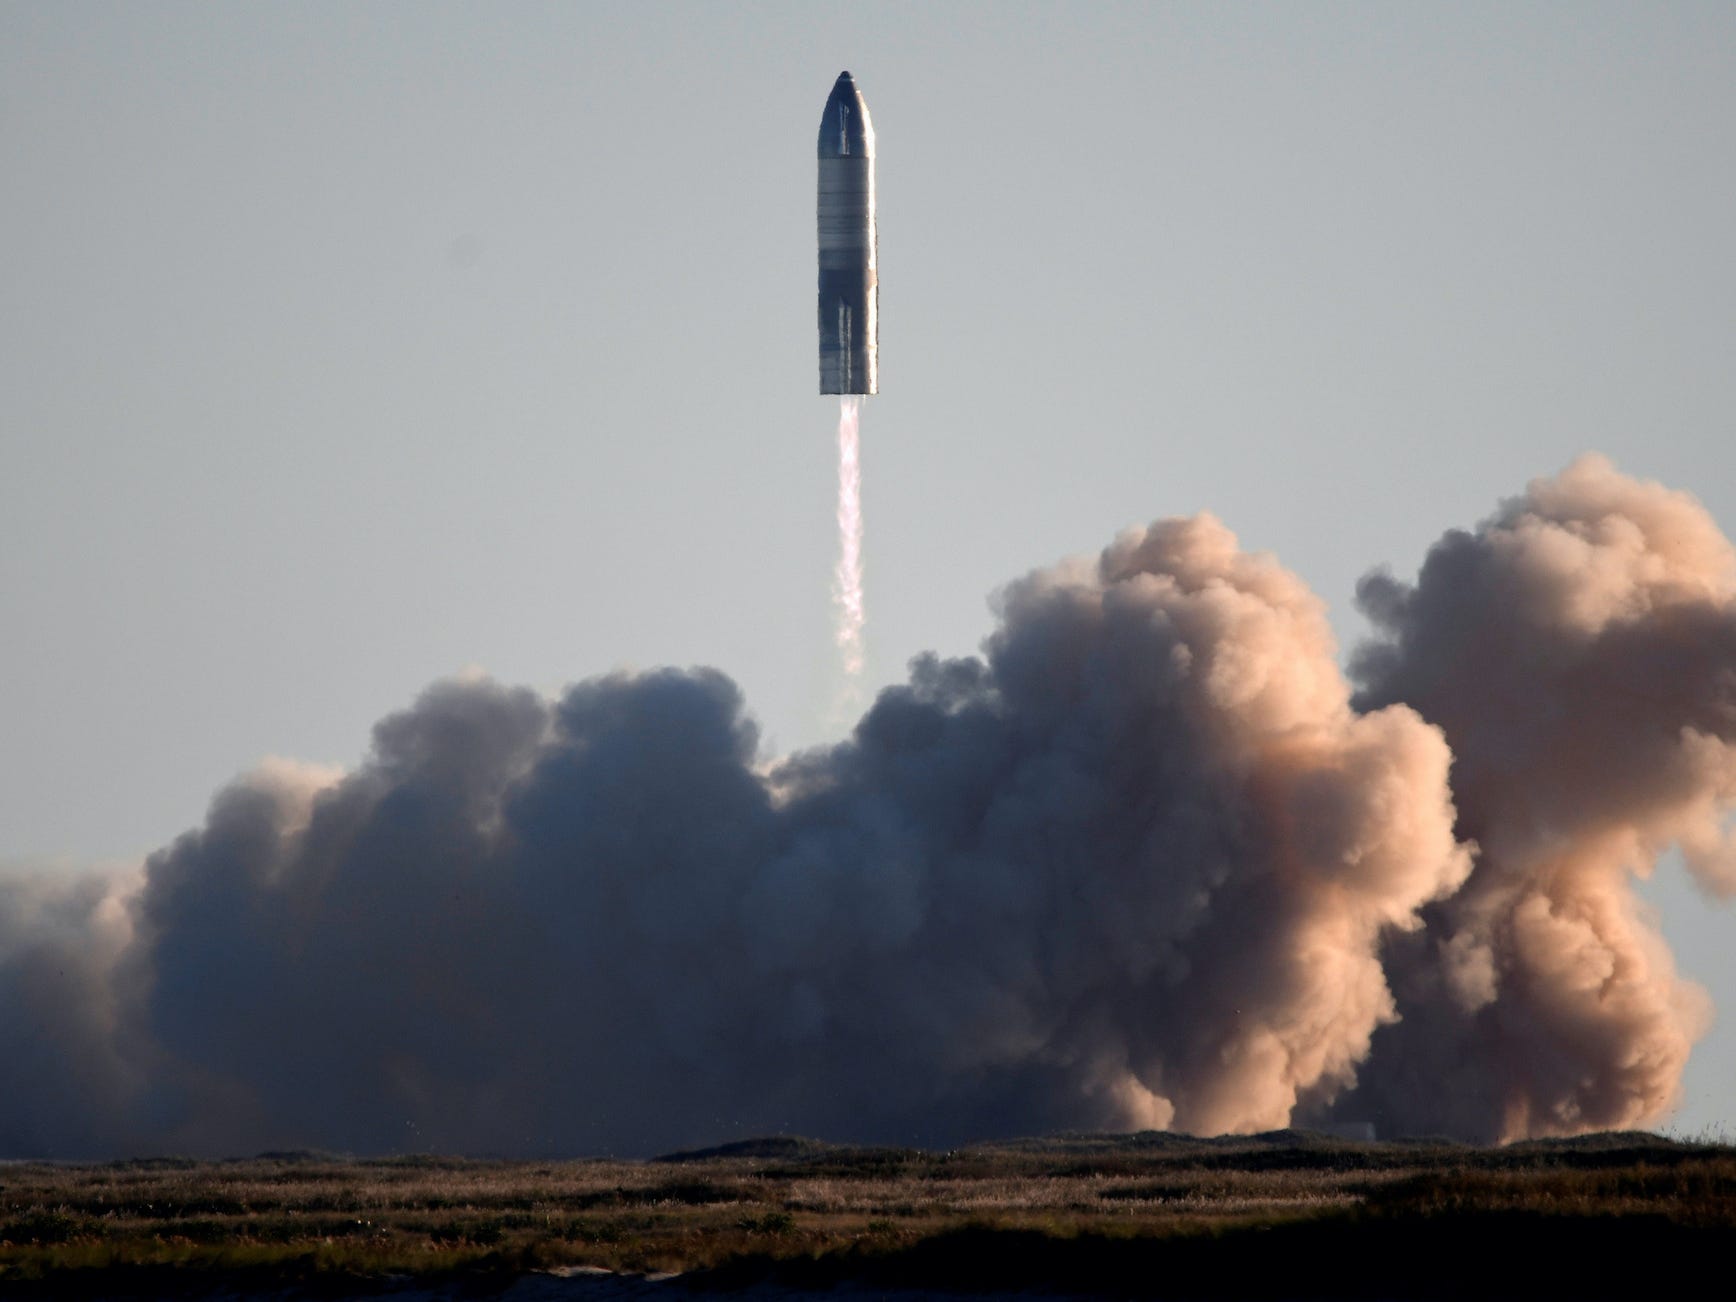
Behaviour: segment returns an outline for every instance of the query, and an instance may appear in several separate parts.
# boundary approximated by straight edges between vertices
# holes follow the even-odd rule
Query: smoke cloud
[[[841,743],[768,762],[736,685],[712,669],[619,675],[580,683],[555,700],[478,677],[442,682],[376,727],[369,759],[346,775],[273,762],[219,792],[203,825],[150,857],[138,874],[59,887],[0,879],[0,1153],[75,1156],[154,1150],[225,1154],[277,1147],[640,1154],[771,1130],[930,1145],[1069,1127],[1255,1131],[1331,1115],[1376,1117],[1384,1126],[1507,1136],[1624,1123],[1660,1114],[1705,1011],[1632,898],[1631,878],[1679,842],[1709,887],[1736,883],[1721,816],[1735,794],[1736,589],[1730,548],[1695,503],[1587,460],[1436,547],[1414,586],[1375,576],[1360,591],[1380,636],[1354,658],[1354,700],[1317,598],[1270,557],[1248,553],[1209,515],[1127,531],[1099,556],[1035,572],[1005,588],[982,657],[918,659]]]
[[[1359,709],[1407,702],[1443,730],[1454,754],[1453,781],[1461,835],[1478,845],[1476,868],[1460,892],[1426,910],[1426,931],[1388,940],[1387,959],[1403,1020],[1381,1030],[1357,1106],[1393,1127],[1502,1138],[1640,1125],[1668,1115],[1690,1047],[1710,1022],[1704,991],[1676,977],[1669,951],[1633,886],[1673,843],[1709,894],[1736,892],[1736,844],[1724,823],[1736,792],[1736,552],[1691,497],[1621,476],[1603,457],[1589,456],[1505,504],[1474,533],[1451,532],[1432,549],[1414,586],[1378,573],[1362,581],[1358,601],[1380,633],[1354,660]]]
[[[69,1144],[87,1153],[121,1152],[131,1141],[135,1066],[123,1044],[123,998],[115,970],[132,937],[129,903],[139,884],[135,873],[121,873],[108,880],[94,874],[66,882],[48,873],[0,872],[0,1156],[51,1154]]]

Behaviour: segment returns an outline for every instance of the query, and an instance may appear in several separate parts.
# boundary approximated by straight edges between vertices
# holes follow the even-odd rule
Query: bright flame
[[[838,439],[839,455],[839,489],[837,516],[840,538],[840,553],[834,577],[833,593],[838,609],[837,640],[846,677],[852,688],[857,684],[864,668],[863,634],[865,611],[862,581],[862,519],[860,489],[859,426],[861,399],[858,395],[841,395]]]

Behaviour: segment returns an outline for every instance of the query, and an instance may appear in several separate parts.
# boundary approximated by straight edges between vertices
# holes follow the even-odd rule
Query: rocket
[[[875,138],[867,107],[848,70],[839,75],[826,104],[818,136],[818,189],[817,194],[819,373],[821,394],[874,394],[877,390],[877,246],[875,203]]]

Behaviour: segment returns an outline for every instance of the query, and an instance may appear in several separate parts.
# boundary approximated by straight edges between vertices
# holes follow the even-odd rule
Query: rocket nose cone
[[[866,105],[850,73],[845,71],[838,76],[825,107],[819,132],[818,152],[821,157],[863,156],[872,157],[874,146],[873,128]]]

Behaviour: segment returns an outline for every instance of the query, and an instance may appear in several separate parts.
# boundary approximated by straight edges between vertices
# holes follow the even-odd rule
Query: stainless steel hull
[[[874,132],[865,104],[848,71],[840,75],[827,102],[818,138],[818,313],[820,393],[824,394],[874,394],[877,390],[877,296]]]

